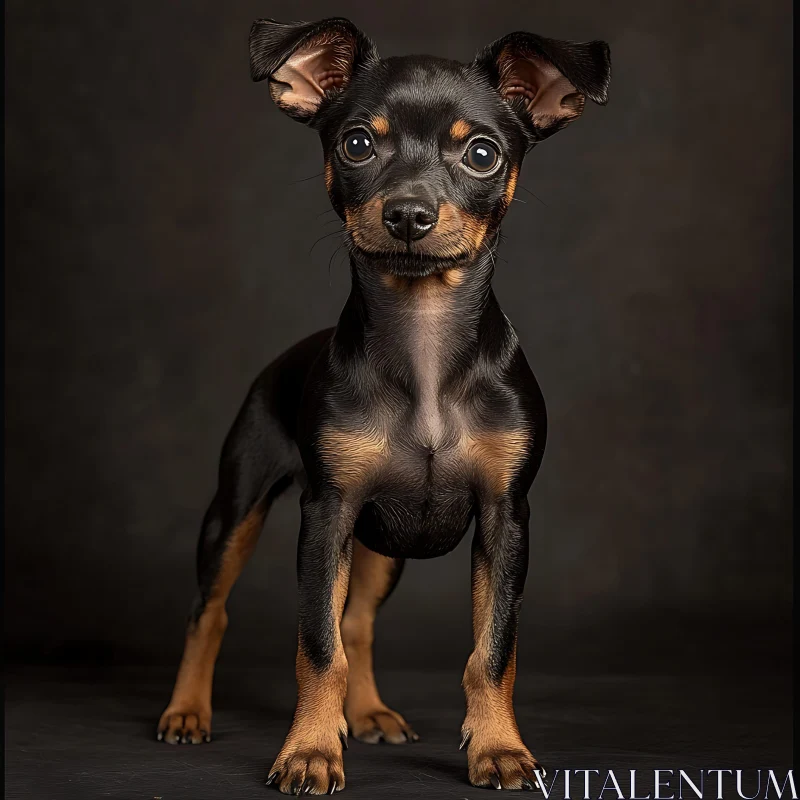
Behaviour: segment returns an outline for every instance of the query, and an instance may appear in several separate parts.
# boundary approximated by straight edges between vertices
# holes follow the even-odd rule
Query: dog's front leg
[[[469,779],[473,785],[506,789],[530,789],[538,786],[535,770],[542,769],[523,742],[516,723],[512,700],[516,669],[517,624],[528,563],[528,527],[529,509],[525,496],[518,498],[506,497],[486,503],[480,508],[472,550],[472,578],[474,650],[469,659],[463,680],[467,702],[467,712],[462,731],[462,747],[468,744]]]
[[[347,735],[343,706],[347,682],[347,662],[340,634],[340,624],[348,586],[352,548],[352,532],[356,511],[333,494],[314,497],[307,490],[302,499],[302,519],[298,556],[299,602],[299,633],[296,665],[298,697],[294,719],[284,744],[270,772],[267,783],[276,782],[281,792],[288,794],[325,794],[341,790],[345,783],[342,754]]]

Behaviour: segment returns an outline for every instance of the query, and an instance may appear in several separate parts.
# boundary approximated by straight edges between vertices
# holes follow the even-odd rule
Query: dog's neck
[[[500,309],[491,287],[494,268],[494,253],[487,250],[470,262],[423,277],[400,277],[387,272],[358,253],[351,254],[352,290],[341,315],[334,342],[337,348],[349,357],[354,355],[366,361],[384,381],[409,388],[423,403],[441,395],[443,388],[466,375],[482,359],[491,358],[498,349],[507,350],[515,333]]]

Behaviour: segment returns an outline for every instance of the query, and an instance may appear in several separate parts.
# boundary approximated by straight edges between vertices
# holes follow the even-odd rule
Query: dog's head
[[[603,42],[576,43],[553,40],[522,32],[507,35],[482,50],[469,65],[422,55],[381,60],[373,43],[347,19],[329,19],[314,23],[283,24],[261,19],[252,25],[250,40],[251,71],[254,81],[268,79],[271,97],[282,111],[319,131],[325,155],[325,182],[334,208],[345,223],[352,247],[396,275],[427,275],[472,260],[494,235],[512,199],[524,153],[581,115],[586,98],[604,105],[610,78],[609,47]]]

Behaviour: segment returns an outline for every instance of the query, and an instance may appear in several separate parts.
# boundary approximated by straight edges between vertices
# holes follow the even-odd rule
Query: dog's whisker
[[[324,240],[338,235],[342,235],[343,231],[337,230],[326,234],[320,237],[314,242],[309,250],[308,255],[311,255],[314,249],[318,244]]]
[[[543,206],[548,207],[548,204],[540,198],[532,191],[526,187],[518,183],[519,188],[527,192],[543,205]]]
[[[331,285],[331,276],[332,266],[333,262],[337,255],[345,249],[347,243],[343,241],[334,251],[329,259],[328,264],[328,270],[329,288]]]
[[[289,182],[289,186],[295,185],[297,184],[306,182],[322,176],[325,173],[321,172],[304,178]]]
[[[485,239],[481,243],[481,247],[486,251],[490,258],[494,263],[494,253],[487,243]]]

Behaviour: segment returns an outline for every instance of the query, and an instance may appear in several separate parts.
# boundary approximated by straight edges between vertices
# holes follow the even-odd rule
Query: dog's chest
[[[470,464],[465,435],[454,423],[452,415],[426,408],[424,415],[407,420],[406,425],[399,425],[387,438],[384,459],[364,486],[363,507],[355,533],[371,549],[389,556],[421,558],[441,555],[453,549],[465,534],[473,515],[475,471]]]
[[[424,558],[443,554],[455,547],[464,535],[472,517],[476,471],[470,463],[470,438],[456,421],[459,416],[428,404],[410,403],[406,412],[391,419],[378,418],[358,432],[327,430],[320,441],[322,459],[327,468],[329,476],[343,496],[361,508],[354,534],[370,549],[388,556]]]
[[[524,426],[498,430],[497,421],[514,417],[503,413],[508,391],[482,380],[470,379],[464,367],[457,371],[459,342],[454,339],[447,299],[432,293],[418,295],[403,308],[402,335],[396,342],[380,341],[382,347],[373,349],[373,357],[396,358],[405,370],[402,390],[355,403],[356,414],[340,404],[339,419],[324,430],[318,444],[325,471],[343,495],[362,508],[358,529],[359,538],[371,548],[386,555],[416,557],[439,555],[453,548],[467,531],[477,499],[504,494],[528,451],[528,433]]]

